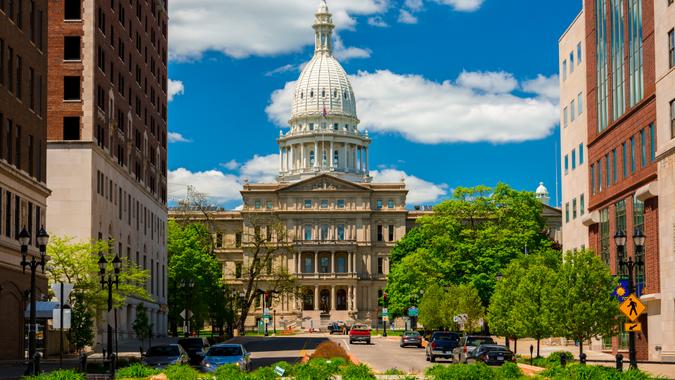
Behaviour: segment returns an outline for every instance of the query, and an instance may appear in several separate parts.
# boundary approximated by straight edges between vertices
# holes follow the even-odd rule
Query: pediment
[[[322,174],[315,177],[304,180],[296,183],[290,184],[278,190],[281,191],[298,191],[303,192],[314,191],[318,192],[327,191],[370,191],[370,188],[362,185],[324,174]]]

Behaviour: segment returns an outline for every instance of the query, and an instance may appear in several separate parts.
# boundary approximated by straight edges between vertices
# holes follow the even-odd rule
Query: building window
[[[305,225],[304,234],[304,240],[312,240],[312,226],[311,224],[307,224]]]
[[[338,224],[337,227],[336,236],[337,234],[337,240],[341,241],[345,240],[345,236],[344,231],[345,233],[345,228],[344,224]]]
[[[328,236],[329,228],[328,224],[322,224],[321,226],[320,235],[320,239],[323,240],[328,240]]]
[[[79,76],[64,76],[64,82],[63,99],[67,101],[79,101],[81,98],[81,85]]]
[[[382,209],[383,205],[383,201],[380,199],[379,198],[376,202],[376,208],[378,209]]]
[[[272,208],[273,210],[273,202],[271,201],[267,201],[266,204],[267,209],[271,210]]]
[[[314,166],[315,160],[315,155],[314,151],[310,151],[310,166]]]
[[[222,233],[217,233],[216,238],[216,248],[222,248],[223,244],[223,237]]]
[[[394,201],[392,200],[388,200],[387,203],[387,208],[392,209],[394,208]]]
[[[378,274],[384,274],[384,258],[382,257],[378,257],[377,261],[378,269]]]
[[[607,128],[608,124],[608,71],[607,48],[607,16],[605,11],[606,0],[595,0],[595,9],[604,10],[596,12],[596,69],[597,87],[596,96],[598,117],[597,118],[597,129],[600,133]]]
[[[577,217],[577,200],[575,197],[572,201],[572,218],[575,220]]]
[[[307,199],[305,200],[304,201],[304,208],[309,209],[313,208],[312,207],[312,200]]]
[[[621,200],[615,204],[615,231],[617,232],[621,231],[626,232],[626,207],[625,200]],[[627,274],[621,267],[619,263],[626,260],[626,253],[625,249],[621,256],[619,251],[617,249],[616,264],[616,272],[617,274],[621,273],[622,275]]]
[[[652,163],[655,159],[655,156],[656,140],[654,124],[652,122],[649,127],[650,148],[650,160]]]
[[[261,209],[261,201],[259,200],[255,200],[255,209]]]
[[[625,75],[624,54],[624,0],[611,0],[612,34],[611,48],[613,75],[612,87],[613,103],[613,115],[614,119],[618,119],[625,111],[625,84],[624,79]]]
[[[643,99],[644,91],[643,64],[643,31],[642,18],[643,14],[642,5],[642,0],[628,0],[629,40],[629,61],[630,71],[629,75],[630,79],[630,105],[633,106]]]
[[[609,266],[610,253],[609,250],[610,237],[609,228],[609,208],[604,209],[600,210],[600,247],[601,257],[604,263]]]
[[[675,139],[675,100],[670,101],[670,120],[671,118],[670,125],[671,139]]]
[[[577,65],[581,64],[582,60],[582,45],[580,41],[577,45]]]
[[[575,118],[575,113],[576,109],[575,104],[575,100],[572,100],[570,104],[570,121],[573,122],[574,122]]]
[[[69,61],[77,61],[81,60],[81,36],[64,36],[64,60]]]
[[[81,0],[64,0],[64,20],[81,20]]]
[[[383,241],[383,226],[381,225],[377,225],[377,241]]]
[[[394,241],[394,237],[395,229],[394,225],[389,225],[388,228],[388,241]]]
[[[634,197],[633,214],[633,226],[635,230],[644,231],[644,202],[641,201]],[[647,265],[637,266],[636,275],[636,280],[637,288],[641,290],[644,286],[646,278],[645,267]],[[636,262],[640,261],[645,263],[645,258],[646,244],[642,248],[642,252],[638,252],[637,247],[634,247],[635,257]]]
[[[618,182],[617,175],[617,154],[616,149],[613,149],[612,154],[612,176],[614,180],[614,184]]]
[[[564,174],[567,175],[569,170],[569,160],[568,155],[565,155],[564,160]]]
[[[668,33],[669,58],[669,68],[671,68],[675,66],[675,30],[671,29]]]
[[[342,209],[346,208],[345,207],[345,201],[343,199],[339,199],[338,201],[337,199],[337,208]]]
[[[569,57],[570,70],[570,74],[574,72],[574,52],[572,52],[574,51],[570,52]]]
[[[565,107],[563,110],[563,127],[566,128],[567,128],[568,124],[568,107]]]
[[[607,188],[609,188],[611,184],[611,180],[610,163],[610,156],[608,152],[605,157],[605,168],[606,180],[606,184]]]
[[[627,159],[626,142],[622,143],[622,165],[623,177],[626,178],[628,174],[627,165]]]
[[[321,206],[319,206],[323,209],[327,209],[329,204],[328,200],[321,200]]]
[[[80,117],[63,117],[63,140],[80,140]]]
[[[582,217],[585,213],[585,195],[583,194],[580,195],[579,209],[579,213]]]
[[[240,278],[242,277],[242,272],[243,264],[239,262],[238,261],[235,265],[235,278],[239,279]]]
[[[583,113],[583,104],[582,95],[580,92],[577,97],[577,114],[580,115]]]
[[[242,234],[241,232],[237,232],[235,235],[235,247],[239,248],[240,246],[241,248],[242,240]]]
[[[567,78],[567,61],[565,60],[563,60],[562,65],[562,76],[564,82]]]
[[[600,160],[599,159],[596,163],[597,171],[597,178],[598,192],[602,191],[603,187],[602,174],[602,164],[601,166],[602,161]]]
[[[579,149],[578,147],[579,155],[579,165],[582,165],[584,162],[584,147],[582,142],[580,145],[579,143]]]
[[[631,158],[630,156],[631,162],[631,174],[635,173],[636,168],[635,155],[635,140],[634,136],[630,138],[630,150]]]
[[[595,181],[595,165],[592,164],[590,167],[590,175],[591,189],[593,196],[596,192]]]
[[[321,273],[329,273],[330,269],[330,261],[329,257],[325,256],[324,256],[320,258],[320,263]]]
[[[569,223],[570,217],[570,206],[569,202],[565,204],[565,223]]]
[[[573,149],[571,153],[571,162],[572,170],[576,169],[576,151]]]
[[[645,129],[640,130],[640,138],[641,158],[641,167],[645,167],[647,163],[647,153],[646,144]]]

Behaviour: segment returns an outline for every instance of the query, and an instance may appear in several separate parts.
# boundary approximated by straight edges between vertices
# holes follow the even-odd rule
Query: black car
[[[486,364],[491,365],[501,365],[507,362],[514,362],[516,358],[513,352],[508,348],[504,346],[491,344],[485,344],[478,346],[474,352],[473,357],[475,361],[480,361]]]
[[[208,350],[210,346],[206,337],[190,337],[186,338],[179,339],[178,344],[182,346],[183,348],[188,354],[190,358],[190,364],[197,365],[201,363]]]
[[[446,332],[436,331],[438,332],[433,332],[427,344],[425,352],[427,361],[435,362],[437,358],[451,359],[453,358],[452,351],[458,344],[460,338],[460,334],[452,332]]]
[[[347,329],[344,323],[338,322],[331,322],[327,327],[328,332],[332,335],[333,334],[345,334],[347,330]]]
[[[457,346],[453,351],[453,362],[460,363],[467,363],[471,360],[475,360],[475,354],[476,348],[482,345],[496,345],[496,342],[490,336],[472,335],[466,335],[461,338]]]

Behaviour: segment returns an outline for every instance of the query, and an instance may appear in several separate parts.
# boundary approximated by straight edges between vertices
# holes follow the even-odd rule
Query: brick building
[[[47,0],[33,0],[29,1],[0,1],[0,327],[0,360],[24,359],[24,311],[29,301],[30,272],[23,273],[20,264],[21,258],[18,234],[24,226],[32,235],[29,254],[38,255],[35,236],[40,226],[44,225],[46,199],[49,194],[45,181],[46,131],[47,56],[46,29]],[[38,300],[47,292],[47,281],[43,274],[37,273]]]
[[[48,203],[49,228],[53,235],[68,236],[84,241],[95,239],[111,239],[116,252],[148,271],[152,275],[146,286],[154,301],[145,303],[157,336],[166,334],[166,279],[167,257],[166,253],[167,133],[167,3],[161,0],[58,0],[49,2],[49,90],[47,102],[48,143],[47,148],[49,174],[46,181],[54,189]],[[120,339],[131,338],[136,305],[144,301],[131,299],[119,313],[118,330]],[[99,317],[97,343],[101,343],[106,322]]]
[[[659,198],[657,194],[655,60],[654,21],[654,2],[638,0],[585,0],[586,87],[588,155],[589,213],[583,217],[583,224],[589,228],[589,245],[603,260],[615,274],[621,274],[619,261],[628,257],[644,262],[644,266],[636,269],[636,279],[642,300],[647,306],[647,311],[640,319],[644,330],[636,337],[638,359],[645,360],[658,354],[652,337],[660,335],[661,321],[659,239]],[[616,337],[603,339],[603,349],[614,351],[627,349],[627,334],[620,334]],[[613,235],[623,230],[628,237],[624,257],[619,257]],[[634,246],[632,236],[639,230],[646,235],[645,247],[641,252]]]

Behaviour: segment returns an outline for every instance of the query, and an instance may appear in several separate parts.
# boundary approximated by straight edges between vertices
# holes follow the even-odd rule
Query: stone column
[[[337,310],[336,309],[336,289],[335,285],[332,285],[331,290],[331,311]]]
[[[319,286],[317,285],[315,285],[314,292],[314,310],[317,311],[319,310]]]
[[[364,168],[363,163],[363,148],[361,145],[359,148],[359,172],[363,172],[364,171],[363,168]]]
[[[315,251],[314,254],[314,273],[317,274],[318,274],[318,264],[319,266],[318,257],[318,251]]]
[[[334,169],[334,144],[332,140],[330,143],[329,161],[330,163],[329,165],[331,169]]]
[[[289,164],[287,170],[291,171],[295,168],[294,155],[294,145],[291,145],[290,147],[290,151],[288,157]]]
[[[306,168],[305,153],[304,148],[304,144],[300,144],[300,168],[299,168],[301,171],[305,169]]]
[[[355,173],[356,171],[357,173],[357,152],[356,147],[358,147],[354,144],[352,144],[352,158],[353,156],[352,165]]]
[[[336,273],[335,262],[335,253],[333,250],[331,253],[331,271],[332,273]]]
[[[314,146],[314,157],[315,159],[314,164],[314,168],[318,168],[319,167],[319,163],[321,160],[318,153],[318,141],[315,141]]]
[[[365,147],[365,173],[368,174],[369,172],[369,148],[367,147]]]
[[[295,255],[296,274],[300,274],[301,272],[301,254],[300,252],[296,252]]]
[[[348,162],[347,147],[347,143],[343,143],[343,150],[342,165],[341,165],[345,170],[345,172],[348,168]]]
[[[353,296],[352,290],[352,286],[348,286],[347,306],[349,312],[350,311],[354,310],[353,309],[352,295]]]
[[[348,268],[348,273],[352,273],[352,257],[353,253],[352,252],[348,252],[347,254]]]
[[[281,146],[279,148],[279,171],[282,172],[283,172],[283,150]]]
[[[353,310],[356,311],[358,310],[358,306],[357,291],[357,286],[354,286],[353,293]]]

